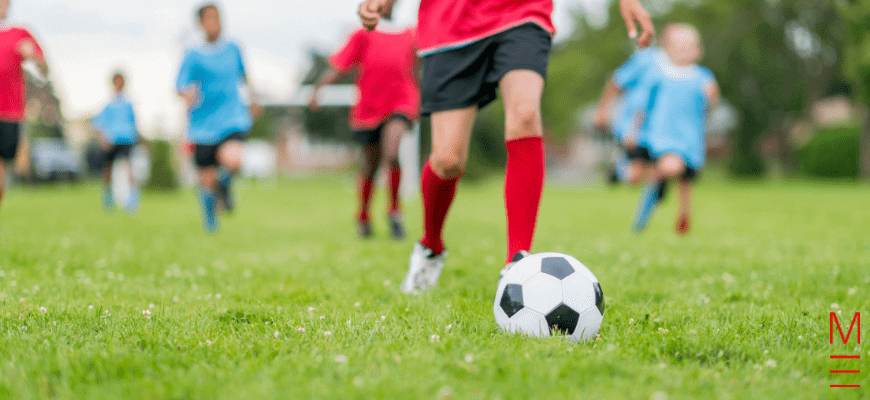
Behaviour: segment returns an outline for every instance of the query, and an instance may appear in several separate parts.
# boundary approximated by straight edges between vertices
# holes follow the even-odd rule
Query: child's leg
[[[399,195],[399,190],[401,182],[401,167],[399,161],[399,149],[403,136],[407,133],[410,128],[406,120],[398,118],[393,118],[386,123],[383,133],[383,153],[389,167],[389,177],[388,181],[390,198],[389,205],[389,211],[392,216],[400,213],[401,209]]]
[[[689,224],[692,188],[691,185],[691,179],[687,177],[682,177],[679,184],[680,200],[676,230],[678,234],[686,234],[689,230]]]
[[[381,161],[382,155],[381,148],[379,143],[372,144],[368,144],[363,147],[364,158],[360,173],[358,180],[358,196],[359,204],[357,216],[358,221],[369,222],[369,206],[374,190],[374,181]]]
[[[499,85],[504,99],[506,120],[505,135],[508,158],[505,176],[505,201],[507,220],[507,233],[508,243],[506,263],[510,262],[514,254],[521,251],[529,251],[532,245],[545,177],[544,150],[542,139],[543,129],[541,120],[540,103],[545,79],[538,73],[528,70],[515,70],[506,74],[501,80]]]
[[[107,155],[103,167],[102,175],[103,179],[103,190],[102,199],[104,208],[109,212],[114,206],[114,202],[112,186],[112,173],[114,161],[111,155]]]
[[[216,171],[216,182],[213,189],[219,198],[224,210],[230,212],[234,210],[234,201],[230,187],[232,181],[232,177],[240,170],[243,145],[240,140],[229,140],[219,146],[217,150],[216,157],[219,167]]]
[[[469,143],[473,125],[477,110],[477,106],[466,107],[468,108],[436,112],[431,115],[432,131],[432,152],[423,170],[421,178],[421,188],[424,212],[424,233],[420,242],[436,254],[440,254],[444,249],[442,233],[447,214],[454,198],[457,184],[463,173],[467,160]]]

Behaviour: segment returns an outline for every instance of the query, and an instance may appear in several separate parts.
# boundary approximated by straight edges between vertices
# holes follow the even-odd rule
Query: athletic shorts
[[[114,161],[120,158],[130,158],[132,151],[133,145],[129,144],[119,144],[117,145],[113,145],[110,150],[106,151],[104,155],[104,163],[109,163]]]
[[[496,99],[496,91],[499,81],[509,72],[515,70],[531,70],[546,78],[547,68],[552,41],[551,34],[536,24],[527,23],[461,47],[424,56],[422,60],[423,76],[421,85],[422,99],[422,115],[429,115],[434,112],[466,108],[475,105],[481,108]]]
[[[651,154],[647,148],[642,146],[637,146],[634,148],[626,151],[627,157],[630,160],[635,161],[637,160],[647,162],[653,162],[658,161]],[[685,164],[685,169],[681,178],[690,180],[691,181],[695,181],[698,177],[699,171]]]
[[[19,143],[20,133],[20,124],[16,122],[10,122],[0,121],[0,159],[7,161],[13,160],[16,156]]]
[[[375,145],[380,144],[383,133],[383,130],[388,123],[394,120],[399,120],[405,122],[407,126],[407,130],[411,128],[412,122],[410,118],[402,114],[393,114],[385,120],[376,128],[368,130],[356,130],[354,133],[356,141],[362,145],[366,146],[369,145]]]
[[[246,132],[235,132],[226,137],[216,144],[194,144],[194,157],[195,163],[198,167],[202,168],[218,166],[217,153],[221,146],[230,141],[246,141]]]

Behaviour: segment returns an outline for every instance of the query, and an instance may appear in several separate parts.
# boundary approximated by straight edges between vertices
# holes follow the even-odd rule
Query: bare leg
[[[364,158],[362,165],[358,182],[358,194],[359,206],[357,216],[359,236],[365,238],[371,236],[371,228],[369,224],[369,215],[370,203],[374,189],[374,181],[381,161],[382,155],[380,144],[368,144],[363,148]]]
[[[241,166],[241,161],[243,145],[241,141],[233,140],[225,143],[219,147],[216,157],[220,165],[233,175],[238,172]]]

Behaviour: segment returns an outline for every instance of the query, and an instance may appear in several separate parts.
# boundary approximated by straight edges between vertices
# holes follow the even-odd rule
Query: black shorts
[[[120,144],[116,145],[113,145],[111,149],[105,152],[104,157],[104,164],[110,163],[120,158],[130,158],[132,151],[133,145],[127,144]]]
[[[496,91],[499,81],[509,72],[515,70],[533,70],[546,79],[547,68],[552,41],[551,34],[536,24],[527,23],[461,47],[423,56],[423,76],[421,85],[422,99],[422,115],[429,115],[434,112],[465,108],[475,105],[481,108],[496,99]]]
[[[653,157],[646,147],[637,146],[632,149],[626,150],[627,159],[634,161],[654,162],[658,160]],[[695,169],[685,165],[685,169],[681,178],[691,180],[689,181],[694,181],[698,178],[699,172]]]
[[[354,132],[355,139],[362,145],[375,145],[380,143],[382,136],[384,127],[390,122],[394,120],[399,120],[405,122],[409,131],[413,123],[410,118],[402,114],[394,114],[389,117],[376,128],[368,130],[358,130]]]
[[[218,165],[217,156],[217,152],[222,145],[230,141],[246,141],[246,132],[234,132],[216,144],[195,144],[194,157],[195,163],[198,167],[203,168],[216,166]]]
[[[12,122],[0,121],[0,159],[8,161],[13,160],[16,156],[19,143],[20,133],[20,124],[16,122]]]

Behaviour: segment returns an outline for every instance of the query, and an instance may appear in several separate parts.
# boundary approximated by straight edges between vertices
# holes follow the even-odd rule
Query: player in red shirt
[[[505,270],[530,250],[544,181],[544,155],[540,106],[554,27],[551,18],[553,0],[420,0],[418,21],[418,40],[423,67],[422,92],[422,114],[432,116],[432,152],[424,168],[421,179],[424,214],[424,235],[411,254],[409,271],[402,285],[404,293],[417,293],[437,284],[446,256],[442,236],[443,225],[467,160],[470,135],[477,110],[495,99],[497,88],[503,96],[506,118],[505,135],[508,157],[505,179],[508,249]],[[638,0],[620,0],[620,10],[632,38],[636,38],[640,47],[646,47],[655,35],[651,19]],[[372,30],[396,0],[366,0],[360,5],[359,14],[365,27]],[[641,25],[642,33],[638,35],[636,24]]]
[[[24,28],[7,24],[6,20],[10,4],[10,0],[0,0],[0,204],[5,191],[6,173],[6,164],[15,158],[18,146],[20,133],[20,123],[24,116],[25,92],[24,72],[21,64],[28,60],[34,60],[44,72],[47,72],[47,66],[41,49],[31,34]]]
[[[389,189],[390,199],[389,220],[392,236],[396,239],[402,239],[405,235],[399,199],[401,171],[398,157],[399,145],[403,135],[410,129],[413,121],[419,118],[420,108],[420,92],[415,72],[417,64],[416,49],[416,30],[412,28],[401,28],[380,26],[377,30],[369,31],[362,29],[353,32],[344,46],[329,59],[330,68],[318,82],[312,94],[310,109],[318,109],[317,95],[321,87],[334,82],[356,67],[358,71],[356,83],[359,97],[350,114],[350,125],[364,150],[365,158],[358,184],[359,191],[358,234],[365,239],[372,235],[369,213],[369,205],[373,191],[373,183],[382,160],[386,161],[389,168]],[[383,14],[388,20],[392,12],[392,4]]]

